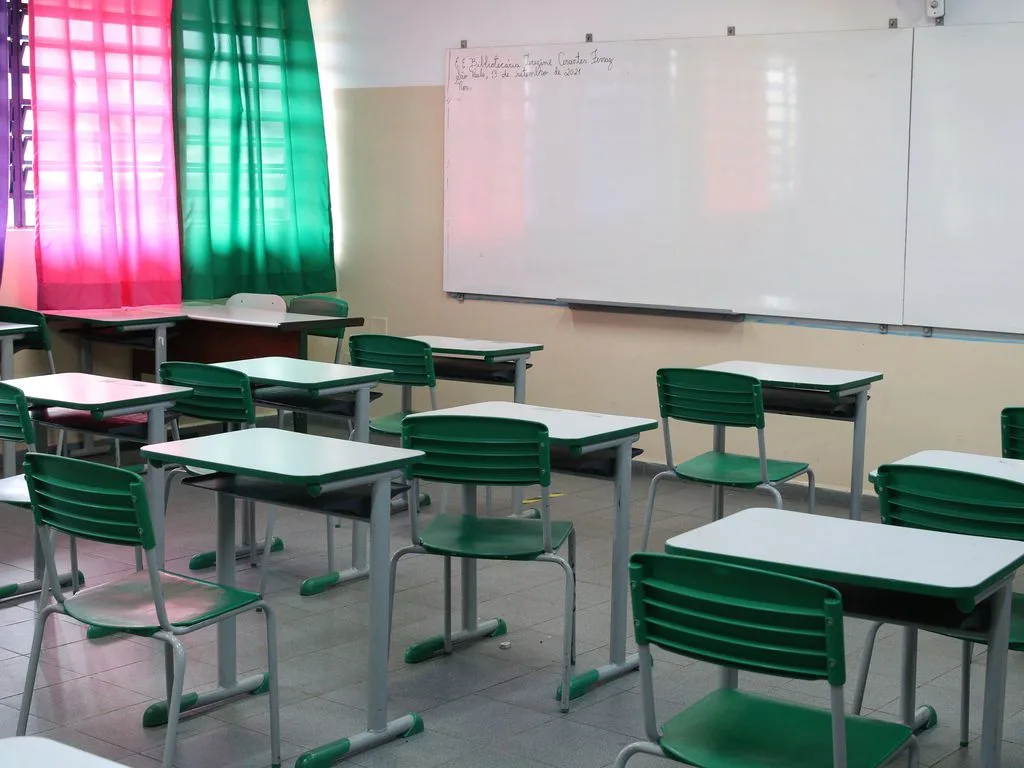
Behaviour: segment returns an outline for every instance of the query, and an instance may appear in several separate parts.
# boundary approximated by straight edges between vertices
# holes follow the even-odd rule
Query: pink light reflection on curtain
[[[181,301],[180,256],[172,113],[170,12],[172,0],[33,0],[29,3],[31,72],[34,121],[34,166],[37,207],[36,246],[40,309],[77,309],[175,303]]]

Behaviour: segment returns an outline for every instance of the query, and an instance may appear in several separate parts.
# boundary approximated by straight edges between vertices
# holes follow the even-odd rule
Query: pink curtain
[[[172,110],[170,13],[172,0],[31,0],[29,5],[30,35],[30,64],[34,126],[34,166],[37,207],[36,248],[40,309],[77,309],[175,303],[181,301],[180,258]]]

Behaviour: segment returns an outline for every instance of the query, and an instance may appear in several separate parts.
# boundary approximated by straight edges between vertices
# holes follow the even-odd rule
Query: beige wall
[[[773,362],[884,371],[885,379],[872,390],[868,435],[868,467],[924,448],[946,448],[988,453],[999,451],[998,413],[1005,404],[1024,403],[1024,348],[1015,344],[953,341],[776,325],[573,312],[563,308],[506,302],[457,302],[442,291],[442,221],[443,86],[335,90],[337,159],[342,191],[339,214],[340,294],[351,302],[353,313],[386,320],[391,334],[427,333],[543,342],[546,350],[535,355],[528,379],[528,400],[534,403],[656,417],[654,371],[662,365],[696,365],[738,358]],[[811,461],[823,486],[849,487],[851,428],[846,424],[775,416],[768,421],[768,448],[773,456]],[[503,390],[444,382],[440,394],[441,404],[511,396]],[[710,436],[696,428],[678,433],[676,454],[705,449]],[[641,443],[650,460],[663,460],[660,434],[650,433]],[[754,448],[749,435],[730,444]]]

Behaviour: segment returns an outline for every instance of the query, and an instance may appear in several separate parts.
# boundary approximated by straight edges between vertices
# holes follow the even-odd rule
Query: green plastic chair
[[[42,351],[46,353],[49,370],[51,374],[56,372],[52,351],[52,344],[45,317],[42,313],[32,310],[19,307],[0,306],[0,322],[17,323],[36,326],[36,331],[28,332],[23,339],[15,341],[14,348],[16,352],[27,349]]]
[[[1020,460],[1024,459],[1024,407],[1008,407],[1001,410],[1001,445],[1003,458],[1016,459]]]
[[[171,425],[173,440],[181,439],[177,419],[183,416],[220,423],[228,431],[253,427],[256,422],[255,406],[249,377],[244,373],[204,363],[168,361],[162,364],[159,372],[161,384],[186,387],[192,390],[188,395],[177,400],[174,406],[175,419]],[[255,504],[246,500],[243,504],[242,527],[242,543],[238,550],[239,557],[248,554],[252,565],[257,565]],[[212,567],[216,564],[216,551],[207,551],[193,556],[189,563],[190,570],[200,570]],[[273,538],[274,513],[269,510],[267,518],[267,530],[265,542],[270,542],[269,551],[280,551],[284,546],[282,540]],[[211,474],[207,470],[185,467],[173,468],[167,478],[168,487],[176,476]],[[266,574],[265,568],[262,575],[261,593],[265,584]]]
[[[805,474],[808,479],[809,511],[813,513],[815,506],[815,484],[813,472],[807,463],[771,459],[767,457],[764,438],[765,417],[761,384],[756,378],[726,372],[681,368],[662,368],[657,373],[658,396],[667,463],[670,469],[655,476],[650,487],[643,531],[642,549],[647,550],[658,484],[668,477],[716,486],[766,490],[774,496],[777,509],[782,507],[782,497],[775,485]],[[756,456],[729,453],[716,448],[679,464],[674,464],[670,431],[671,421],[680,421],[719,427],[756,428],[759,452]]]
[[[562,567],[566,578],[561,706],[563,712],[569,709],[571,668],[575,665],[575,532],[572,522],[551,521],[549,494],[551,479],[549,434],[545,425],[527,421],[487,417],[424,414],[408,416],[403,423],[402,447],[425,452],[425,457],[406,471],[412,487],[410,498],[412,544],[395,552],[391,559],[390,605],[393,609],[399,559],[414,552],[444,557],[444,635],[408,649],[404,660],[414,664],[440,654],[449,654],[460,638],[452,638],[451,558],[555,563]],[[419,480],[466,486],[474,493],[477,486],[541,486],[542,496],[540,519],[532,519],[439,513],[421,530],[419,523]],[[508,629],[500,618],[493,636],[504,634]],[[567,543],[567,560],[555,553]]]
[[[296,297],[289,302],[288,311],[292,313],[342,318],[347,318],[349,313],[349,303],[337,297],[315,294]],[[339,328],[327,330],[307,331],[306,335],[315,337],[336,339],[336,345],[334,361],[337,365],[342,363],[343,342],[345,335],[346,328]]]
[[[911,768],[918,766],[918,745],[910,726],[844,714],[845,660],[842,599],[835,588],[800,578],[698,558],[645,552],[633,554],[630,561],[630,585],[635,633],[640,655],[641,690],[646,738],[623,748],[614,765],[622,768],[632,756],[643,753],[702,768],[748,768],[778,766],[789,768],[878,768],[906,749]],[[724,687],[711,693],[659,726],[656,714],[652,648],[736,670],[797,679],[827,681],[830,688],[830,709],[799,704]]]
[[[35,452],[35,429],[22,391],[12,385],[0,382],[0,443],[9,441],[18,444],[25,444],[28,452]],[[0,502],[26,510],[31,508],[27,483],[23,473],[0,479]],[[33,582],[0,585],[0,600],[35,591]],[[70,540],[70,554],[72,578],[71,585],[76,593],[83,578],[79,572],[77,546],[76,540],[73,536]]]
[[[155,556],[156,540],[142,477],[130,471],[61,456],[32,454],[25,460],[25,472],[38,534],[46,562],[46,571],[56,603],[44,606],[37,617],[16,734],[25,736],[46,622],[53,613],[66,615],[92,628],[154,638],[166,644],[169,657],[167,727],[163,757],[164,768],[173,766],[179,713],[191,703],[181,699],[187,657],[180,637],[250,611],[263,611],[266,620],[272,766],[281,764],[277,667],[276,627],[272,608],[255,593],[195,579],[161,570]],[[52,536],[54,530],[104,544],[144,548],[148,570],[84,590],[66,598],[57,579]]]
[[[1005,479],[948,469],[900,464],[880,466],[875,475],[874,483],[879,498],[881,518],[884,524],[959,534],[1024,541],[1024,486]],[[969,739],[971,668],[974,642],[982,642],[973,637],[952,632],[938,632],[944,635],[962,640],[960,725],[960,745],[967,746]],[[858,714],[862,707],[875,639],[882,623],[875,623],[869,628],[851,710]],[[1024,651],[1024,594],[1013,594],[1009,650]]]
[[[370,429],[378,433],[396,436],[402,435],[402,420],[413,412],[410,404],[406,402],[406,392],[415,387],[425,387],[429,390],[431,410],[437,410],[436,383],[432,350],[429,344],[414,339],[376,334],[360,334],[349,339],[351,365],[392,370],[393,374],[381,379],[382,383],[398,385],[403,388],[403,408],[398,412],[371,420]]]
[[[255,392],[256,406],[272,408],[277,411],[278,427],[283,429],[286,413],[311,414],[345,419],[350,438],[352,433],[352,420],[355,416],[355,393],[325,396],[312,395],[300,390],[282,386],[259,387]],[[288,307],[289,312],[312,315],[346,318],[349,310],[348,303],[340,299],[328,296],[310,295],[292,299]],[[303,332],[310,335],[337,339],[334,364],[341,364],[342,350],[345,328]],[[370,392],[371,402],[383,396],[378,392]],[[296,428],[301,428],[297,421]]]

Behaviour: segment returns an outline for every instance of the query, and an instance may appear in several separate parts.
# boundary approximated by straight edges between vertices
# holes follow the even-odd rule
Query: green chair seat
[[[768,768],[776,765],[791,768],[820,768],[833,765],[831,716],[830,711],[776,699],[770,699],[737,690],[720,689],[710,694],[664,724],[659,744],[665,753],[696,768]],[[912,733],[911,728],[899,723],[849,716],[846,720],[848,759],[847,768],[876,768],[884,764],[905,746]]]
[[[709,451],[677,465],[673,469],[678,477],[692,481],[736,487],[755,488],[763,483],[760,459],[756,456],[751,456],[721,452]],[[773,484],[807,472],[809,465],[801,462],[767,459],[767,480]]]
[[[402,436],[402,422],[406,416],[412,415],[412,413],[395,412],[381,417],[371,419],[369,426],[372,431],[387,435],[398,436]]]
[[[506,560],[532,560],[544,553],[543,526],[541,520],[526,520],[514,518],[497,518],[452,514],[439,514],[423,530],[420,537],[420,544],[428,553],[458,557]],[[571,522],[551,521],[551,550],[559,549],[574,529]]]
[[[139,572],[123,579],[86,589],[65,600],[64,606],[67,614],[88,625],[145,635],[153,634],[161,629],[147,572]],[[170,626],[188,627],[259,602],[261,597],[255,593],[161,571],[160,576]]]
[[[27,483],[24,475],[16,475],[0,479],[0,503],[4,503],[29,508],[31,505]]]

